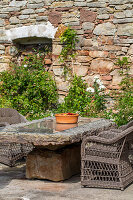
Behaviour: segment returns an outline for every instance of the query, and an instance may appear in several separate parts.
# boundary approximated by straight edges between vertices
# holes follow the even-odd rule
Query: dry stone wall
[[[15,37],[11,36],[9,41],[9,35],[6,34],[8,29],[13,35],[13,31],[17,28],[18,34],[21,27],[27,26],[29,31],[27,37],[39,37],[35,31],[35,27],[42,25],[44,29],[39,29],[41,37],[51,38],[53,43],[53,61],[53,73],[55,77],[59,91],[60,97],[66,95],[69,83],[63,79],[62,75],[63,67],[58,60],[59,55],[61,51],[61,46],[58,38],[54,38],[54,34],[59,25],[62,24],[66,26],[69,25],[76,30],[79,38],[79,42],[77,45],[77,58],[71,62],[72,71],[78,75],[81,75],[91,86],[93,82],[94,75],[98,75],[108,90],[113,89],[119,89],[119,84],[121,80],[118,71],[118,67],[114,65],[116,58],[123,56],[128,56],[133,63],[133,0],[72,0],[74,1],[68,0],[26,0],[22,1],[16,0],[2,0],[0,6],[0,72],[8,68],[8,64],[12,56],[15,55],[16,50],[14,47],[15,45],[13,40],[10,39]],[[50,37],[46,34],[42,34],[45,28],[46,25],[46,32],[52,32],[52,36]],[[133,75],[133,65],[130,72]],[[24,34],[20,34],[22,38]]]

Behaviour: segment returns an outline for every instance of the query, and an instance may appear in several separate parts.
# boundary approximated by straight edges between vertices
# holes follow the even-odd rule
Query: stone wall
[[[14,46],[15,36],[17,40],[19,37],[13,35],[14,32],[18,36],[21,31],[20,27],[27,27],[27,34],[20,34],[20,42],[23,37],[38,37],[51,38],[53,42],[53,71],[58,87],[60,95],[65,96],[68,90],[68,82],[63,79],[62,76],[63,66],[57,61],[61,50],[60,40],[54,37],[57,28],[60,24],[69,25],[76,30],[79,38],[79,42],[77,45],[77,51],[78,53],[76,59],[71,62],[72,71],[82,76],[87,81],[89,85],[93,85],[93,76],[98,75],[108,90],[113,89],[119,89],[118,85],[121,80],[118,71],[118,67],[114,65],[115,59],[122,56],[128,56],[133,63],[133,0],[72,0],[74,1],[66,0],[26,0],[22,1],[10,0],[2,0],[0,6],[0,72],[8,68],[8,64],[11,58],[15,53]],[[130,72],[133,75],[133,65]]]

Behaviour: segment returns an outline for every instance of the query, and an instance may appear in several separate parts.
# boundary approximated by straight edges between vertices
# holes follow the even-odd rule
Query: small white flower
[[[103,83],[99,80],[101,79],[97,79],[95,80],[97,84],[101,85]]]
[[[99,76],[95,75],[97,76],[94,76],[94,80],[99,79]]]
[[[89,86],[86,90],[87,92],[91,92],[94,93],[94,88],[90,87]]]
[[[104,85],[100,85],[99,87],[100,91],[101,89],[105,89],[106,87]]]
[[[24,65],[24,67],[27,67],[27,65]]]

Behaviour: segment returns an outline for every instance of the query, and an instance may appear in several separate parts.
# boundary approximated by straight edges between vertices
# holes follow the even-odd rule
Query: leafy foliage
[[[97,116],[98,112],[99,112],[105,108],[105,100],[104,96],[100,94],[100,91],[98,91],[98,83],[97,85],[95,81],[94,84],[94,93],[87,91],[87,83],[85,83],[84,79],[83,81],[80,75],[79,77],[75,75],[72,82],[71,83],[68,94],[65,98],[64,100],[65,102],[61,104],[58,111],[67,112],[79,112],[81,116],[93,116],[91,117]]]
[[[10,71],[5,71],[0,74],[1,83],[0,86],[1,99],[0,102],[2,108],[5,104],[5,106],[12,107],[18,110],[21,114],[26,115],[29,119],[36,118],[40,118],[44,116],[47,111],[48,110],[53,108],[56,107],[58,98],[56,85],[51,75],[47,72],[46,73],[42,63],[42,58],[35,54],[36,55],[29,55],[26,59],[25,57],[24,61],[21,66],[15,66],[17,65],[12,66],[12,67]],[[3,99],[5,100],[3,103]]]
[[[113,115],[115,121],[119,126],[125,124],[131,120],[133,119],[133,77],[129,75],[130,66],[130,62],[129,62],[127,57],[123,57],[122,59],[118,59],[117,63],[116,63],[120,68],[120,75],[122,76],[122,80],[120,84],[121,88],[121,90],[118,95],[117,93],[116,99],[116,103],[115,108],[118,112]]]
[[[76,31],[72,29],[69,26],[60,37],[60,41],[63,46],[62,45],[62,50],[60,54],[60,63],[61,61],[64,65],[64,75],[65,77],[67,73],[70,72],[70,69],[67,63],[67,60],[71,58],[74,58],[76,54],[75,53],[76,44],[78,41],[77,35]]]

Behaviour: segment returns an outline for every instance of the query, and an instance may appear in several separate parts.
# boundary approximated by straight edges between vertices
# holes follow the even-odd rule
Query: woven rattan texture
[[[28,153],[32,151],[33,147],[32,144],[24,144],[10,143],[12,144],[6,143],[0,143],[0,163],[2,163],[11,167],[12,167],[18,164],[21,159],[26,157]]]
[[[126,126],[124,126],[118,129],[100,132],[97,136],[85,136],[83,139],[81,149],[81,184],[82,186],[93,187],[110,188],[114,188],[123,190],[126,186],[132,182],[133,182],[133,167],[131,162],[129,158],[130,150],[132,145],[133,135],[133,123],[129,122],[131,123]]]
[[[0,140],[0,163],[2,163],[11,167],[16,165],[20,159],[26,157],[29,152],[32,151],[33,147],[33,145],[31,144],[24,144],[12,143],[7,143],[3,142],[3,144]],[[22,122],[26,122],[27,120],[14,109],[8,108],[0,108],[0,124],[1,128],[3,126],[20,123]]]

